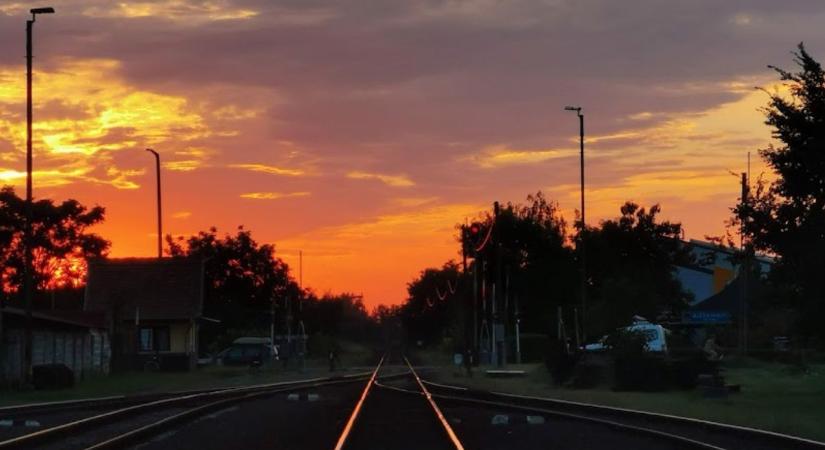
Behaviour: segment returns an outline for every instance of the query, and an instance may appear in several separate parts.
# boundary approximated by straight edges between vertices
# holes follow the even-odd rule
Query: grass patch
[[[297,368],[298,361],[292,360],[288,369],[283,369],[282,362],[278,362],[272,367],[265,367],[256,372],[252,372],[245,366],[209,366],[186,372],[128,372],[90,378],[83,380],[71,389],[35,391],[0,390],[0,406],[14,405],[124,395],[134,395],[239,386],[306,379],[330,376],[328,360],[325,356],[316,358],[307,358],[302,371]],[[341,363],[334,374],[361,372],[371,370],[364,364],[374,364],[372,350],[359,344],[347,342],[343,344],[339,358]]]
[[[546,397],[677,415],[757,428],[825,441],[825,407],[825,364],[813,365],[805,372],[787,365],[750,360],[745,363],[734,362],[724,368],[727,383],[742,384],[742,392],[730,395],[727,399],[705,399],[700,390],[655,392],[616,392],[605,386],[591,389],[572,389],[555,386],[544,364],[509,365],[508,369],[521,369],[529,372],[522,378],[491,378],[484,376],[483,369],[476,369],[473,377],[468,377],[449,363],[445,356],[419,355],[419,360],[438,367],[428,375],[446,383],[459,384],[480,389]]]

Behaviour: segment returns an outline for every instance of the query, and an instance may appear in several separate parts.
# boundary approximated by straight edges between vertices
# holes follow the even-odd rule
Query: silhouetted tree
[[[775,300],[797,309],[801,318],[799,330],[803,335],[825,337],[821,321],[825,314],[825,205],[825,73],[820,64],[808,54],[803,44],[799,44],[794,60],[800,70],[792,72],[769,66],[777,72],[791,94],[771,93],[768,106],[764,109],[767,124],[771,127],[774,138],[781,143],[777,146],[771,145],[760,151],[760,155],[773,170],[777,177],[774,183],[758,182],[756,192],[734,209],[734,225],[741,225],[751,247],[777,255],[779,260],[771,275],[774,291],[782,294]]]
[[[76,200],[71,199],[57,203],[47,198],[33,202],[32,240],[35,288],[39,290],[76,287],[84,281],[87,258],[104,256],[111,243],[98,235],[88,231],[89,227],[100,223],[104,220],[105,210],[99,206],[88,208]],[[2,290],[6,295],[21,291],[24,271],[24,231],[26,207],[25,199],[18,197],[13,188],[8,186],[0,189],[0,264],[2,268]]]
[[[682,224],[656,220],[661,208],[656,204],[648,210],[632,202],[626,202],[621,208],[621,217],[603,221],[599,228],[588,227],[586,231],[589,292],[587,323],[589,335],[603,334],[629,323],[633,315],[640,315],[654,321],[660,314],[669,312],[676,313],[686,306],[691,295],[683,290],[680,282],[675,276],[676,265],[690,264],[692,260],[690,248],[681,242]]]
[[[426,343],[433,343],[440,340],[458,315],[456,310],[458,299],[454,292],[461,276],[458,265],[454,262],[450,261],[440,269],[430,268],[421,272],[417,278],[408,284],[408,296],[400,311],[401,320],[408,333],[409,338],[416,341],[420,340]]]
[[[518,301],[524,331],[544,333],[554,329],[557,306],[567,306],[573,302],[577,291],[576,277],[578,272],[572,249],[567,240],[567,225],[556,203],[547,200],[543,193],[539,192],[534,195],[528,195],[526,204],[508,203],[502,207],[497,219],[490,213],[478,224],[484,236],[496,220],[490,243],[474,255],[473,265],[481,264],[489,284],[497,282],[501,293],[508,296],[508,316],[512,317],[516,301]],[[504,308],[501,296],[499,308]]]
[[[421,272],[418,278],[408,285],[408,297],[401,309],[401,317],[411,339],[433,342],[448,334],[455,339],[457,345],[467,344],[463,339],[471,339],[472,319],[483,319],[482,292],[487,295],[488,312],[492,303],[492,285],[497,283],[499,315],[512,326],[517,302],[522,320],[522,331],[546,333],[554,329],[557,305],[570,305],[575,292],[576,269],[572,250],[566,242],[566,224],[555,203],[549,201],[540,193],[528,196],[525,204],[508,203],[501,208],[497,219],[490,211],[468,225],[460,225],[458,239],[469,262],[467,273],[462,272],[458,264],[451,261],[439,269],[431,268]],[[472,295],[474,282],[478,283],[475,317],[473,313]]]
[[[223,321],[223,328],[268,328],[270,307],[274,301],[279,313],[287,309],[287,302],[295,302],[303,296],[296,283],[290,278],[287,264],[275,256],[275,246],[268,244],[258,244],[252,237],[251,232],[239,226],[236,235],[219,236],[215,227],[186,239],[166,237],[169,254],[174,257],[197,257],[205,260],[205,277],[207,281],[204,304],[204,315]],[[214,337],[207,334],[204,338],[207,343]]]
[[[370,337],[372,320],[363,303],[362,296],[352,293],[332,294],[328,293],[320,298],[310,296],[304,300],[300,316],[304,319],[308,333],[319,333],[330,336],[346,338],[354,340],[365,340]]]

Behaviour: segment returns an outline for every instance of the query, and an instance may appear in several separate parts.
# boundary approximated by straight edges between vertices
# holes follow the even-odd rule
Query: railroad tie
[[[497,414],[492,417],[490,423],[495,426],[515,425],[520,424],[537,425],[541,425],[546,422],[544,416],[536,415],[532,415],[514,414],[510,415],[506,414]]]
[[[0,420],[0,427],[18,427],[22,426],[27,427],[40,427],[41,425],[39,421],[35,420],[11,419],[6,419],[4,420]]]
[[[287,400],[292,401],[305,401],[314,402],[320,400],[320,395],[316,393],[291,393],[287,395]]]

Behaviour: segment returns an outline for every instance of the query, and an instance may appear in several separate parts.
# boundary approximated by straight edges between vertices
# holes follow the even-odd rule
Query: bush
[[[656,391],[665,389],[667,385],[667,368],[664,360],[653,356],[641,355],[643,356],[627,356],[616,359],[614,363],[614,389],[619,390]]]
[[[605,382],[607,377],[608,366],[592,359],[581,358],[573,369],[570,381],[570,387],[584,389],[593,388]]]
[[[532,362],[539,362],[547,356],[547,349],[551,341],[549,337],[543,334],[523,333],[520,337],[521,360],[525,363]]]
[[[579,357],[578,353],[568,353],[565,343],[555,340],[549,344],[545,360],[545,363],[555,383],[559,385],[566,383],[572,375]]]
[[[46,365],[38,365],[32,367],[32,382],[36,390],[49,389],[71,388],[74,384],[74,375],[72,370],[64,364],[50,364]]]
[[[643,332],[631,330],[620,330],[608,337],[607,343],[614,358],[614,388],[618,390],[641,390],[645,391],[660,390],[666,388],[667,370],[663,358],[651,355],[646,351],[647,339]]]
[[[712,373],[713,370],[708,361],[703,354],[695,354],[695,355],[678,358],[671,361],[668,379],[677,387],[683,389],[691,389],[696,386],[699,374],[706,373]]]

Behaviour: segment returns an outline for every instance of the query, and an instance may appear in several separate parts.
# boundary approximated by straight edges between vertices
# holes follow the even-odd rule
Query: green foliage
[[[399,312],[403,324],[410,338],[414,341],[422,340],[426,343],[437,343],[444,335],[453,320],[459,317],[460,294],[453,292],[459,281],[465,279],[460,273],[457,265],[453,262],[449,262],[439,269],[427,269],[421,272],[418,278],[408,284],[408,297]]]
[[[587,258],[590,305],[588,312],[588,334],[601,335],[628,323],[634,315],[655,318],[666,312],[676,313],[686,306],[690,298],[674,274],[675,265],[692,263],[690,248],[681,242],[682,224],[666,221],[660,222],[657,217],[661,210],[657,204],[648,210],[632,202],[627,202],[621,208],[621,217],[603,221],[600,228],[589,227],[585,232]]]
[[[305,298],[300,311],[295,313],[304,321],[308,333],[320,333],[333,337],[344,337],[354,340],[363,341],[375,338],[375,322],[370,316],[365,307],[361,296],[350,293],[344,293],[336,295],[327,294],[319,299],[311,295]]]
[[[567,226],[555,203],[548,201],[540,192],[527,197],[527,204],[506,203],[497,215],[488,213],[478,220],[459,227],[461,248],[470,261],[466,274],[453,261],[438,269],[426,269],[408,287],[409,296],[400,312],[414,340],[435,341],[448,334],[460,341],[466,328],[472,328],[473,312],[472,304],[474,284],[479,300],[486,289],[489,307],[493,284],[499,287],[499,315],[508,319],[512,330],[517,301],[522,332],[548,334],[554,331],[558,306],[569,315],[573,307],[580,305],[579,262],[581,247],[573,248],[570,243],[578,243],[581,237],[578,233],[571,242],[567,235]],[[586,230],[588,270],[588,330],[590,335],[601,335],[629,323],[634,314],[654,318],[665,312],[676,313],[687,304],[689,297],[673,273],[675,265],[692,263],[691,250],[681,242],[681,224],[658,220],[659,206],[655,205],[649,210],[629,201],[621,207],[621,216]],[[484,309],[480,299],[476,309],[478,320],[482,318]],[[450,285],[457,286],[454,292],[447,290]]]
[[[525,204],[509,202],[501,207],[498,217],[488,212],[480,219],[462,228],[462,240],[472,261],[469,268],[471,274],[478,270],[477,289],[480,293],[482,280],[486,281],[488,290],[495,283],[508,289],[510,314],[515,313],[515,305],[518,301],[523,331],[527,332],[546,333],[555,317],[557,306],[562,305],[568,306],[576,301],[578,269],[567,236],[567,225],[559,210],[558,204],[548,199],[539,191],[534,195],[528,195]],[[473,229],[479,230],[475,233],[467,233]],[[489,234],[490,240],[484,240]]]
[[[800,311],[799,332],[804,337],[817,337],[821,340],[825,339],[821,319],[825,313],[825,239],[825,143],[825,73],[819,63],[809,55],[801,43],[795,55],[795,62],[800,70],[792,72],[773,67],[789,90],[790,97],[771,92],[768,106],[764,109],[767,124],[772,128],[773,135],[781,144],[760,150],[760,155],[778,176],[772,184],[759,179],[756,190],[733,209],[732,226],[741,225],[752,248],[778,255],[779,260],[770,277],[773,303],[787,306]]]
[[[286,318],[285,313],[292,305],[286,302],[297,302],[302,295],[298,286],[289,276],[288,266],[276,256],[274,246],[267,244],[259,244],[251,237],[251,232],[240,227],[235,235],[219,236],[215,227],[185,239],[174,240],[167,235],[168,253],[173,257],[195,257],[205,260],[205,278],[207,282],[204,303],[204,316],[221,320],[221,327],[204,327],[201,337],[206,343],[213,342],[222,329],[268,329],[270,321],[269,311],[272,304],[278,305],[280,316]]]
[[[606,344],[615,358],[641,357],[645,355],[647,348],[647,338],[644,332],[640,330],[625,329],[623,328],[615,331],[607,336]]]
[[[59,261],[68,258],[83,259],[104,256],[111,243],[96,234],[88,232],[89,228],[104,221],[105,209],[99,206],[88,208],[76,200],[71,199],[58,203],[48,199],[33,201],[32,210],[32,238],[35,287],[42,289],[54,286],[58,272],[55,268]],[[23,240],[26,214],[26,200],[18,197],[13,188],[7,186],[0,189],[0,266],[2,266],[2,290],[7,293],[18,291],[23,284],[24,262],[24,244]],[[60,267],[65,276],[79,279],[83,274],[70,272],[68,267]]]

